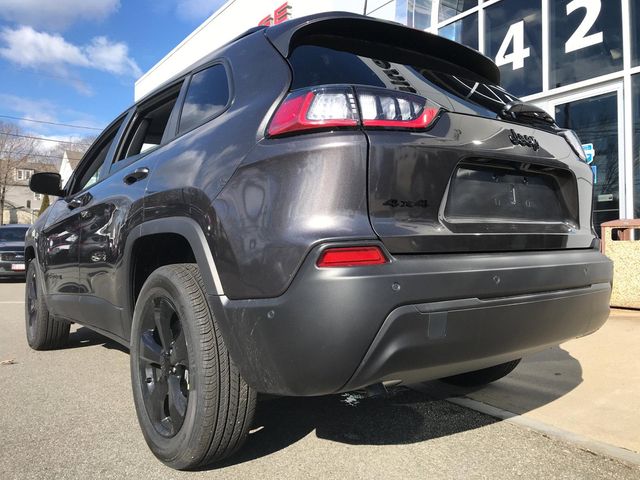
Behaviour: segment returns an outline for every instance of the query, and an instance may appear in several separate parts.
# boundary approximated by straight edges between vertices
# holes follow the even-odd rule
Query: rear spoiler
[[[471,73],[470,77],[479,77],[478,80],[487,83],[500,85],[500,71],[493,61],[475,50],[442,37],[396,23],[371,18],[366,16],[345,12],[329,12],[293,19],[265,29],[265,36],[285,58],[299,45],[315,37],[327,37],[352,38],[355,42],[389,46],[397,50],[429,57],[445,67],[445,71],[453,73],[462,70]]]

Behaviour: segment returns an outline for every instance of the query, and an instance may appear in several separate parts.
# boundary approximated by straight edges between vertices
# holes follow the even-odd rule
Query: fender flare
[[[125,307],[127,312],[132,316],[135,305],[131,293],[132,292],[131,257],[134,243],[141,238],[157,234],[176,234],[185,238],[189,244],[194,254],[197,263],[206,289],[207,297],[224,295],[221,281],[212,253],[201,226],[192,218],[175,216],[155,219],[144,222],[131,231],[126,239],[123,275],[126,275],[122,284],[126,286],[125,293],[126,298]]]

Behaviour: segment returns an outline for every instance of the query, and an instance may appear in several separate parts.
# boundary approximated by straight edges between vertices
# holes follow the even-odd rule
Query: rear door
[[[128,338],[130,319],[123,316],[124,300],[126,296],[122,283],[117,281],[116,271],[124,267],[125,241],[129,233],[142,222],[142,206],[149,174],[153,171],[157,160],[157,154],[175,133],[175,122],[172,115],[179,96],[181,82],[170,87],[134,108],[125,126],[119,143],[105,166],[107,178],[86,190],[89,199],[81,209],[78,225],[79,243],[78,249],[79,267],[80,305],[86,322],[99,329],[122,338]]]
[[[551,129],[553,125],[536,112],[528,116],[507,117],[503,110],[520,101],[498,86],[487,83],[471,72],[449,71],[446,64],[406,50],[377,49],[371,44],[351,52],[350,41],[338,42],[333,39],[324,46],[322,38],[314,37],[307,46],[302,39],[289,58],[293,73],[292,89],[331,84],[354,85],[361,115],[382,120],[363,127],[369,143],[368,199],[370,220],[375,231],[392,253],[411,253],[588,248],[593,241],[590,206],[591,176],[589,166],[580,161],[566,140]],[[427,129],[406,128],[394,120],[403,118],[404,95],[415,95],[440,109]],[[362,92],[373,86],[374,100],[363,101]]]

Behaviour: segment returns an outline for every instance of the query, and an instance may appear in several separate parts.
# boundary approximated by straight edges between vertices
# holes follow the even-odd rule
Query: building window
[[[632,64],[636,66],[640,65],[640,0],[631,0],[631,32],[632,44],[631,48],[632,56]]]
[[[443,27],[438,30],[438,35],[468,46],[477,50],[479,48],[478,37],[478,15],[474,13]]]
[[[550,60],[551,89],[620,70],[623,66],[622,19],[620,1],[587,0],[556,0],[551,6],[550,31],[551,58]]]
[[[38,193],[34,193],[34,197],[36,201],[40,201],[42,199],[42,195]]]
[[[23,169],[16,169],[16,180],[21,181],[26,181],[30,179],[33,173],[33,170]]]
[[[441,0],[439,7],[438,16],[438,20],[441,22],[453,17],[478,5],[478,0]]]
[[[485,46],[486,54],[500,67],[501,75],[501,84],[509,92],[520,97],[540,92],[542,88],[542,25],[541,0],[510,0],[506,2],[500,2],[485,9]]]
[[[632,147],[633,155],[634,195],[635,218],[640,218],[640,74],[633,76],[632,80],[633,118],[634,118],[633,125],[633,143]]]

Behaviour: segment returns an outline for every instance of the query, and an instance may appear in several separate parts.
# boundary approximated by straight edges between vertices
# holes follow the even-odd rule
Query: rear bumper
[[[316,395],[351,390],[382,381],[418,382],[478,369],[522,357],[527,353],[589,333],[599,328],[608,317],[612,263],[596,250],[484,254],[421,255],[395,257],[391,263],[372,267],[320,269],[314,265],[322,247],[311,252],[286,292],[278,298],[254,300],[231,300],[213,295],[209,299],[231,354],[247,382],[259,392],[288,395]]]

